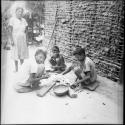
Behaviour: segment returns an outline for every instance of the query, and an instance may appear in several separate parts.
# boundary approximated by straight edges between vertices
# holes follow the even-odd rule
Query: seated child
[[[65,63],[64,58],[60,53],[59,48],[56,46],[55,45],[52,49],[53,55],[49,61],[51,65],[51,67],[53,70],[54,71],[58,72],[59,73],[65,70],[66,66]]]
[[[44,62],[46,58],[46,54],[47,54],[44,50],[40,49],[38,49],[35,54],[35,59],[31,60],[28,60],[28,62],[26,62],[23,64],[19,73],[18,84],[17,82],[15,88],[17,92],[29,92],[39,88],[40,80],[45,79],[49,77],[46,73],[45,75],[45,69]]]
[[[97,79],[97,75],[94,62],[88,57],[87,57],[85,53],[85,49],[83,48],[78,47],[78,49],[77,47],[73,54],[76,58],[78,62],[77,66],[76,64],[73,64],[62,73],[63,75],[71,71],[72,69],[77,77],[77,81],[74,84],[70,86],[72,89],[76,88],[79,84],[84,88],[88,88],[90,90],[95,90],[97,86],[98,86],[96,81]]]

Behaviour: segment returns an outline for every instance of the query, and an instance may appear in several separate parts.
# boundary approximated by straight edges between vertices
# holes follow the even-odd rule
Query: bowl
[[[58,85],[53,88],[54,93],[58,96],[64,96],[68,94],[68,89],[69,91],[68,86],[60,84],[61,85]]]

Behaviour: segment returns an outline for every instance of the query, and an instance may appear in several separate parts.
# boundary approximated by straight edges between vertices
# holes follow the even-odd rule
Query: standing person
[[[72,70],[74,71],[75,75],[76,75],[78,80],[72,85],[71,84],[71,88],[73,88],[73,89],[77,87],[80,83],[80,87],[81,86],[84,88],[86,88],[92,91],[93,90],[95,90],[98,85],[97,80],[96,82],[97,78],[97,75],[94,62],[88,57],[87,57],[85,53],[85,49],[80,47],[76,48],[76,49],[73,54],[76,58],[78,60],[78,64],[77,65],[73,64],[62,73],[63,75],[66,74]]]
[[[12,59],[14,60],[15,66],[15,72],[19,71],[18,70],[18,60],[20,60],[20,63],[23,64],[24,60],[25,59],[29,57],[29,55],[27,43],[28,41],[26,39],[26,30],[28,25],[26,21],[23,17],[23,10],[24,12],[23,8],[18,7],[15,12],[15,16],[11,17],[9,21],[9,27],[10,31],[9,35],[11,40],[12,50]]]

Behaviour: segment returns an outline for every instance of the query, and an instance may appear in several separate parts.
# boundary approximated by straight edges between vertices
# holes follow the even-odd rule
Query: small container
[[[69,90],[68,86],[61,84],[59,85],[58,85],[53,88],[54,93],[58,96],[63,96],[67,95]]]

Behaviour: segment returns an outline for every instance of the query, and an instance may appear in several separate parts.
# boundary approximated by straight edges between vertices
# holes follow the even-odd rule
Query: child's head
[[[73,53],[74,56],[80,61],[84,61],[85,57],[86,57],[85,53],[85,49],[83,48],[78,48],[80,47],[76,48],[76,49]]]
[[[37,63],[39,64],[44,63],[45,59],[46,59],[47,53],[41,49],[38,49],[35,54],[35,58]]]
[[[53,56],[56,57],[60,54],[58,53],[60,53],[59,48],[58,46],[55,46],[52,48]]]

